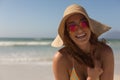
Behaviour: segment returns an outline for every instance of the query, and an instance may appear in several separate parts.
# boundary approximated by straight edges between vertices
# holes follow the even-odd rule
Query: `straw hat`
[[[82,6],[75,4],[68,6],[65,11],[62,19],[59,25],[58,31],[58,35],[57,36],[52,43],[51,46],[56,47],[61,47],[64,43],[62,39],[63,39],[65,26],[65,22],[67,18],[74,14],[78,13],[83,14],[87,19],[91,30],[95,35],[96,33],[97,38],[98,37],[103,33],[109,30],[110,29],[112,28],[110,27],[95,20],[94,20],[88,16],[87,12],[85,10]]]

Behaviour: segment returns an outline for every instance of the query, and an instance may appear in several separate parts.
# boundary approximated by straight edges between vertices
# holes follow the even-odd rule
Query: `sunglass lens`
[[[87,21],[82,21],[80,24],[81,27],[84,28],[88,27],[88,25]]]
[[[77,27],[75,24],[71,24],[73,25],[69,25],[69,31],[74,32],[76,31]]]

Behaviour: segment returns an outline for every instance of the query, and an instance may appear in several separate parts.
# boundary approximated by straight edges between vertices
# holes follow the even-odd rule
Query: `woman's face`
[[[89,43],[89,41],[91,33],[88,23],[87,19],[81,14],[76,14],[71,16],[66,20],[66,24],[67,30],[69,33],[70,37],[76,44],[81,46],[82,45],[86,45],[84,44]]]

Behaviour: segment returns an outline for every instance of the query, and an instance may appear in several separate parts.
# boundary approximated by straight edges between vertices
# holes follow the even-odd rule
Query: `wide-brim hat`
[[[72,5],[68,6],[65,11],[62,19],[59,25],[58,31],[58,35],[57,36],[52,43],[51,46],[56,47],[60,47],[64,44],[63,39],[64,35],[65,23],[68,18],[69,17],[74,14],[78,14],[79,13],[85,16],[88,21],[90,29],[94,34],[98,37],[102,34],[112,28],[95,20],[89,17],[86,11],[82,6],[75,4]]]

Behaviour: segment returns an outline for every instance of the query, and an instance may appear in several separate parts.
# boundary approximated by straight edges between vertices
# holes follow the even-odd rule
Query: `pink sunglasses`
[[[81,28],[87,28],[88,26],[88,22],[86,21],[82,21],[78,24],[74,23],[72,23],[67,26],[69,31],[72,32],[76,32],[74,31],[78,30],[79,25]]]

